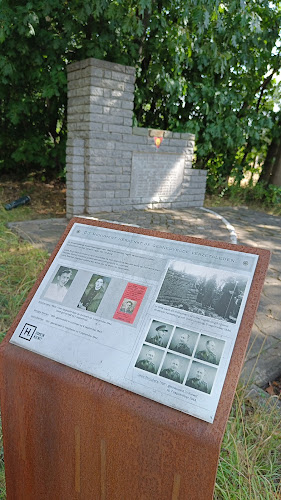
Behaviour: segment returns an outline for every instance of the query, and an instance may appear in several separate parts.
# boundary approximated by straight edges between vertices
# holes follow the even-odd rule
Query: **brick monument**
[[[100,211],[113,211],[150,208],[180,208],[203,205],[206,181],[206,171],[192,169],[192,160],[195,136],[191,134],[132,127],[134,96],[135,68],[92,58],[68,65],[68,133],[66,162],[67,170],[67,216],[90,214]],[[157,145],[154,138],[159,138]]]

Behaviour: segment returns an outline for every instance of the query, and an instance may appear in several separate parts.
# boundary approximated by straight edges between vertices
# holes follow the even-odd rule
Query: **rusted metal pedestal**
[[[8,342],[28,303],[24,307],[0,348],[1,364],[1,393],[7,492],[7,500],[70,500],[74,499],[89,500],[208,500],[212,498],[221,443],[242,364],[269,258],[269,251],[255,250],[260,257],[251,290],[214,423],[210,424],[102,381],[16,346]],[[244,251],[250,250],[241,247],[170,235],[173,239]],[[170,237],[166,234],[136,229],[132,231],[161,237]],[[103,223],[103,227],[121,228],[115,225]],[[29,299],[34,295],[35,287]]]

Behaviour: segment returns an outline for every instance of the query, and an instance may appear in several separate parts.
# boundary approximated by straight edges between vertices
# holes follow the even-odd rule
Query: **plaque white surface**
[[[183,155],[163,153],[158,152],[156,153],[133,153],[130,195],[131,198],[151,198],[152,201],[169,201],[170,199],[180,195],[183,180],[184,164],[185,159]]]
[[[257,255],[142,235],[83,224],[75,222],[48,270],[13,335],[10,342],[126,389],[209,422],[213,422],[258,258]]]

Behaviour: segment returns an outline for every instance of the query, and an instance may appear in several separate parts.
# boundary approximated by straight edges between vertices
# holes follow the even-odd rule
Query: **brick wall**
[[[135,68],[133,68],[91,58],[68,66],[68,134],[66,155],[67,175],[67,217],[82,214],[92,214],[98,211],[116,211],[137,208],[172,208],[196,206],[202,206],[205,194],[206,171],[191,169],[195,137],[191,134],[183,134],[157,130],[132,127],[134,96]],[[154,137],[162,137],[162,142],[158,150],[155,145]]]

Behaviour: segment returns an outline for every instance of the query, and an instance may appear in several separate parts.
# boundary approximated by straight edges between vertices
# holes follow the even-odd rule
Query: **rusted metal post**
[[[258,264],[214,422],[210,424],[95,378],[9,343],[9,339],[40,282],[41,277],[0,348],[1,399],[7,490],[7,500],[36,499],[128,500],[132,499],[147,500],[208,500],[212,498],[221,443],[243,361],[269,259],[269,252],[258,249],[249,249],[259,256]],[[249,252],[248,248],[145,230],[118,226],[114,224],[92,222],[78,218],[71,222],[57,249],[75,221],[90,224],[195,243]],[[55,255],[56,251],[47,265],[47,269]]]

